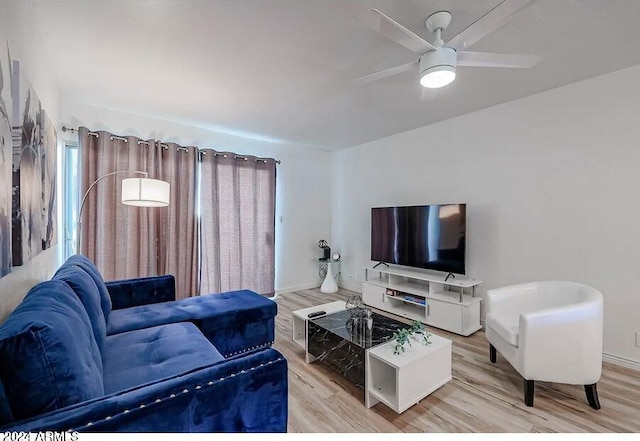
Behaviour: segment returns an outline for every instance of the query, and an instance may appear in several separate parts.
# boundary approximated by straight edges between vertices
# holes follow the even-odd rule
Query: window
[[[78,212],[79,204],[79,188],[80,184],[79,171],[78,154],[79,150],[77,145],[70,144],[66,144],[63,153],[63,218],[64,238],[63,251],[65,259],[76,253]]]

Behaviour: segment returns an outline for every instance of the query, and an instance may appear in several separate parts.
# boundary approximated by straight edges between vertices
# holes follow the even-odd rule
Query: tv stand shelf
[[[418,320],[428,325],[466,336],[470,335],[480,329],[480,298],[475,297],[476,287],[480,285],[481,281],[461,276],[454,278],[450,277],[445,282],[446,276],[429,272],[391,267],[387,268],[376,268],[366,267],[362,298],[365,304],[412,320]]]
[[[390,295],[387,293],[384,295],[389,299],[395,301],[399,301],[414,305],[421,307],[426,307],[426,302],[422,303],[408,299],[403,298],[403,296],[399,295]]]

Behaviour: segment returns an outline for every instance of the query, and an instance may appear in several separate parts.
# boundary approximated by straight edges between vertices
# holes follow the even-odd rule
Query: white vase
[[[321,292],[326,293],[336,293],[338,290],[338,286],[335,280],[332,269],[332,263],[327,263],[327,269],[325,278],[320,288]]]
[[[424,339],[424,337],[422,333],[415,333],[413,334],[412,335],[412,339],[416,342],[421,343],[419,344],[425,345],[427,344]]]

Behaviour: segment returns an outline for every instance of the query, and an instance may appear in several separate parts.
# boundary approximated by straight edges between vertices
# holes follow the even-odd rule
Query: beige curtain
[[[176,297],[183,298],[197,294],[197,225],[195,209],[196,202],[197,148],[180,146],[172,143],[162,144],[153,140],[143,141],[134,137],[120,137],[104,132],[91,133],[83,126],[79,131],[80,159],[82,172],[81,185],[82,195],[96,179],[114,171],[129,171],[102,179],[90,193],[83,211],[80,252],[92,259],[107,280],[150,276],[160,274],[173,274],[176,280]],[[123,178],[140,175],[130,171],[147,171],[150,177],[169,181],[171,190],[169,207],[155,208],[129,207],[121,203],[121,182]]]
[[[250,289],[265,295],[273,295],[275,280],[275,195],[276,165],[274,160],[251,157],[239,157],[232,153],[222,153],[169,143],[164,144],[151,140],[144,141],[134,137],[118,137],[106,132],[93,133],[83,126],[79,131],[82,194],[99,178],[116,171],[129,172],[103,178],[90,192],[82,214],[80,252],[94,261],[106,280],[142,277],[160,274],[173,274],[176,279],[176,298],[241,289]],[[132,207],[121,204],[121,180],[136,175],[133,171],[149,172],[149,177],[169,181],[171,190],[169,207],[157,208]],[[196,195],[200,178],[201,195]],[[200,222],[197,213],[198,200],[200,205]]]
[[[93,260],[105,279],[109,280],[157,275],[158,261],[156,241],[159,226],[158,213],[167,208],[143,208],[126,206],[121,203],[121,182],[123,178],[141,176],[133,173],[124,173],[104,178],[90,192],[84,207],[79,234],[81,239],[80,252]],[[135,137],[117,137],[109,133],[100,131],[97,135],[90,133],[86,127],[80,127],[79,132],[79,143],[81,163],[81,183],[80,192],[82,196],[93,182],[109,173],[117,171],[144,171],[149,173],[149,177],[155,178],[158,159],[158,148],[153,140],[143,141]]]
[[[176,282],[176,295],[178,299],[192,296],[197,294],[197,227],[195,207],[197,182],[196,177],[198,162],[198,150],[194,147],[184,147],[171,143],[161,144],[159,167],[159,178],[169,182],[171,191],[169,208],[160,219],[159,254],[159,267],[160,273],[174,275]]]
[[[200,294],[221,292],[239,289],[250,289],[264,295],[273,295],[275,290],[275,199],[276,161],[259,159],[254,157],[237,157],[232,153],[222,153],[205,150],[206,154],[201,156],[201,206],[200,231],[201,239]]]

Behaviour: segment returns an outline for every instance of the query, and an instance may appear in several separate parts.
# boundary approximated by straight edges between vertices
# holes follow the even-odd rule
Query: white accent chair
[[[486,307],[485,335],[490,344],[490,361],[496,363],[496,350],[505,358],[525,380],[524,391],[526,406],[533,406],[534,382],[539,381],[584,385],[589,405],[596,410],[600,408],[596,385],[602,374],[603,328],[603,296],[597,289],[582,284],[564,281],[540,281],[487,290]]]

